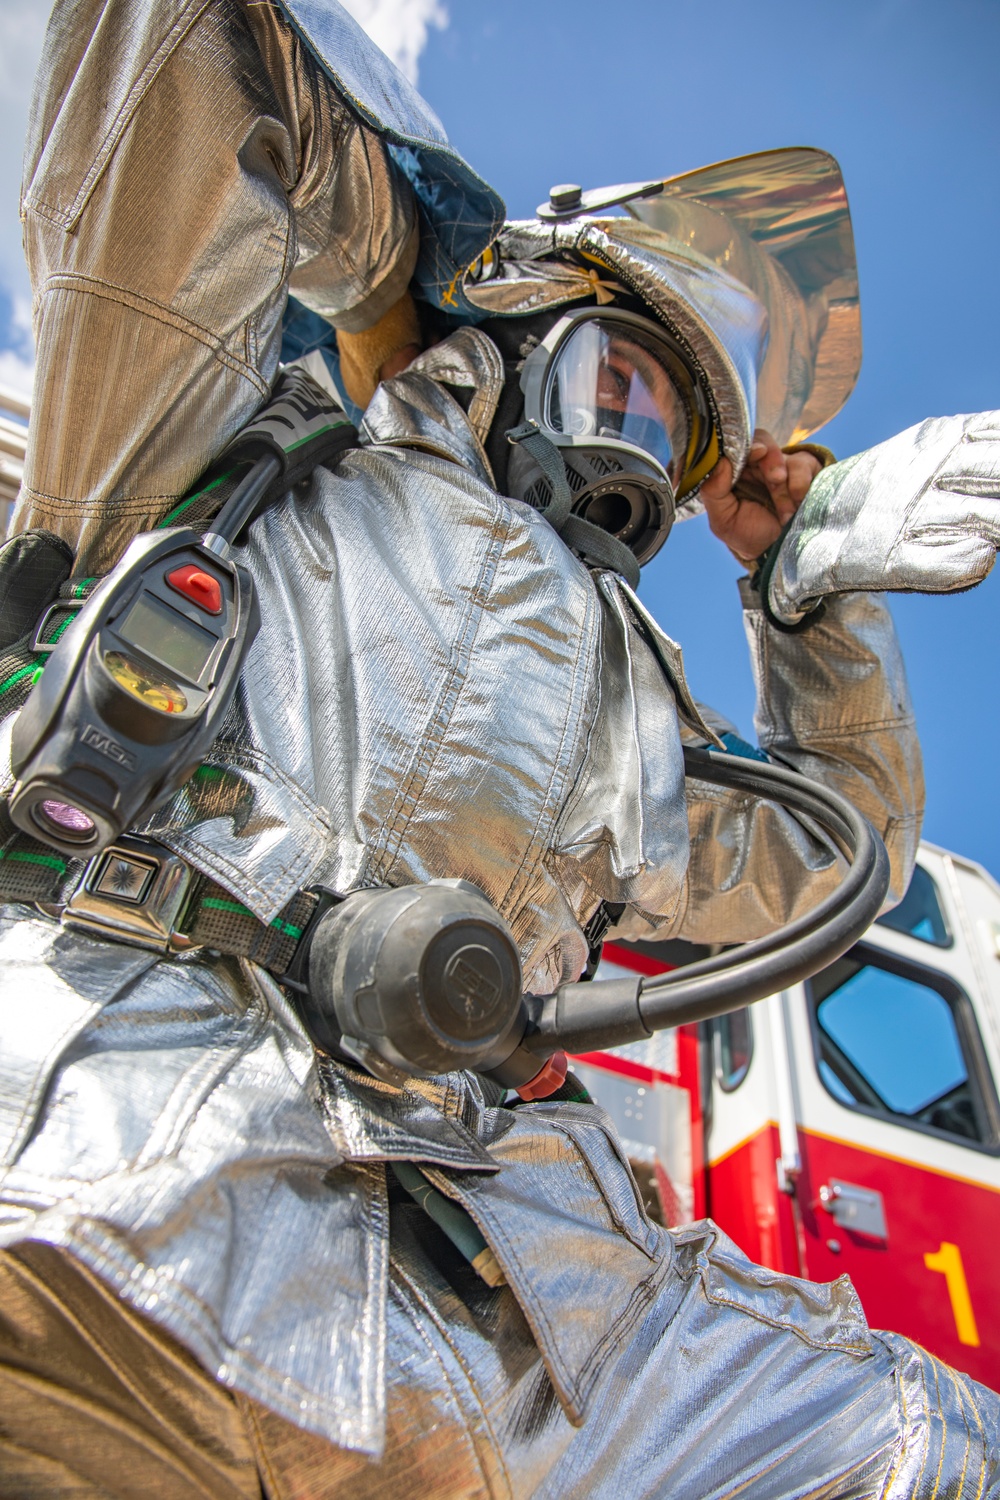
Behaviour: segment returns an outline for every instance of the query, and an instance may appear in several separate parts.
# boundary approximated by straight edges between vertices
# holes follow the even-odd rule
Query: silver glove
[[[761,576],[768,612],[780,623],[793,627],[827,595],[854,591],[945,592],[966,589],[982,581],[992,567],[1000,540],[1000,412],[929,419],[862,453],[823,470],[814,481],[785,536],[774,563]]]

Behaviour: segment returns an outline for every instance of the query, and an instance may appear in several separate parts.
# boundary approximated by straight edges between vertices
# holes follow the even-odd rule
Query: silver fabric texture
[[[889,849],[893,873],[888,903],[898,902],[918,847],[924,799],[923,776],[905,670],[883,598],[858,593],[831,600],[825,617],[804,634],[786,635],[769,626],[755,592],[744,582],[741,587],[745,624],[758,696],[755,726],[758,741],[777,761],[836,787],[875,825]],[[819,845],[812,834],[768,803],[690,779],[684,788],[690,848],[679,904],[668,925],[634,899],[617,932],[636,940],[669,933],[703,943],[743,941],[809,909],[819,889],[829,889],[839,867],[832,848]],[[708,722],[724,727],[717,715],[706,709]]]
[[[106,571],[135,534],[163,516],[268,395],[277,367],[287,287],[307,305],[349,330],[371,325],[405,290],[415,263],[418,239],[412,195],[378,135],[356,122],[275,8],[255,0],[159,0],[146,7],[115,0],[98,6],[86,25],[74,0],[59,0],[49,23],[26,143],[22,216],[32,286],[37,362],[25,474],[12,529],[46,527],[76,546],[82,572]]]
[[[34,1072],[48,1099],[15,1097],[23,1105],[21,1130],[5,1154],[0,1192],[0,1244],[30,1238],[64,1246],[175,1335],[221,1380],[252,1393],[277,1412],[349,1446],[377,1446],[380,1438],[384,1371],[385,1187],[383,1177],[365,1172],[363,1153],[347,1168],[316,1104],[314,1052],[273,985],[219,964],[149,962],[129,950],[73,935],[15,908],[6,910],[1,926],[4,1031],[26,1032],[25,995],[48,1017],[58,997],[77,993],[92,1000],[93,1018],[75,1037],[50,1035],[50,1051],[38,1046],[46,1022],[35,1028]]]
[[[371,442],[419,449],[451,460],[471,470],[477,478],[492,486],[494,478],[484,444],[500,398],[504,377],[503,361],[494,342],[475,328],[463,328],[419,356],[400,375],[379,385],[364,415],[363,434]],[[454,387],[467,394],[468,412],[446,387]]]
[[[86,938],[21,909],[0,918],[0,1241],[60,1244],[183,1341],[215,1376],[339,1453],[358,1494],[387,1493],[403,1426],[426,1443],[419,1493],[525,1495],[879,1494],[893,1465],[928,1445],[927,1422],[903,1413],[892,1381],[904,1364],[913,1390],[924,1367],[869,1335],[848,1287],[810,1288],[753,1268],[707,1226],[672,1239],[648,1224],[607,1119],[584,1106],[496,1109],[468,1075],[416,1082],[402,1092],[316,1058],[282,993],[264,973],[199,954],[163,960]],[[495,493],[481,443],[500,378],[496,349],[466,330],[381,389],[366,418],[366,445],[261,516],[241,553],[260,593],[262,622],[231,716],[207,766],[149,826],[266,920],[313,879],[341,888],[463,875],[483,888],[512,925],[534,988],[577,976],[587,954],[581,928],[602,899],[624,902],[640,930],[731,940],[758,935],[820,897],[838,877],[838,854],[796,818],[682,779],[681,736],[711,737],[684,683],[680,655],[612,575],[591,576],[536,513]],[[373,313],[412,257],[412,208],[376,137],[361,130],[304,60],[290,31],[267,7],[215,0],[199,6],[103,7],[85,36],[58,7],[42,71],[25,203],[39,322],[39,397],[30,483],[18,522],[59,528],[98,567],[183,488],[267,389],[281,301],[294,264],[314,267],[317,298],[344,281],[326,311]],[[897,890],[906,882],[921,808],[919,756],[892,622],[877,597],[844,596],[807,641],[783,637],[749,610],[764,743],[848,792],[888,835]],[[422,1242],[429,1222],[406,1213],[389,1232],[385,1161],[416,1160],[475,1217],[509,1280],[506,1290],[456,1292]],[[954,1393],[933,1408],[942,1471],[962,1494],[953,1438],[960,1416],[983,1485],[993,1407],[984,1393],[976,1425]],[[79,90],[104,67],[122,128],[106,154]],[[167,289],[130,284],[126,273],[168,277]],[[308,263],[290,248],[313,225]]]
[[[263,920],[271,920],[300,886],[319,879],[339,890],[458,874],[480,886],[510,923],[520,946],[529,988],[542,989],[576,975],[586,958],[581,929],[601,899],[626,903],[664,934],[748,940],[808,905],[840,877],[833,847],[786,813],[683,780],[678,705],[693,733],[711,735],[690,701],[676,647],[671,678],[663,667],[671,642],[654,636],[611,574],[594,580],[539,516],[476,478],[477,446],[467,432],[468,467],[389,439],[389,413],[401,423],[416,392],[415,443],[454,448],[461,407],[429,378],[407,372],[376,397],[383,442],[357,452],[255,523],[242,557],[259,588],[263,624],[247,663],[237,704],[202,773],[145,827],[232,890]],[[857,801],[888,840],[898,895],[914,857],[922,805],[920,765],[903,667],[885,606],[864,597],[844,599],[832,610],[817,641],[789,644],[752,612],[764,742],[791,763],[817,772]],[[430,422],[439,401],[452,427]]]
[[[871,1334],[847,1278],[822,1287],[756,1268],[708,1222],[670,1233],[648,1222],[610,1122],[595,1106],[539,1104],[514,1111],[488,1104],[474,1078],[458,1074],[397,1089],[316,1058],[280,993],[265,975],[198,958],[158,960],[60,931],[56,923],[14,908],[0,919],[4,997],[32,995],[36,1022],[59,993],[78,993],[93,1009],[84,1027],[45,1053],[45,1026],[33,1028],[39,1090],[16,1149],[7,1150],[0,1190],[0,1245],[33,1239],[62,1246],[190,1348],[212,1375],[253,1399],[274,1496],[512,1497],[723,1496],[997,1496],[998,1399],[896,1336]],[[472,1213],[506,1274],[508,1286],[491,1290],[441,1242],[429,1220],[412,1205],[387,1206],[385,1161],[420,1160],[432,1181]]]
[[[929,419],[862,453],[827,468],[817,477],[785,536],[770,580],[769,601],[778,619],[795,624],[823,597],[855,590],[880,590],[933,593],[967,589],[982,581],[993,566],[1000,541],[1000,412]]]

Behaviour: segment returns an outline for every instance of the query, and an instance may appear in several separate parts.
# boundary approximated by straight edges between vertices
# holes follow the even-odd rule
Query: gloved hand
[[[778,547],[766,559],[758,580],[766,612],[777,623],[795,629],[827,594],[857,591],[943,592],[966,589],[982,581],[992,567],[1000,540],[1000,412],[928,420],[863,453],[827,468],[816,477]]]

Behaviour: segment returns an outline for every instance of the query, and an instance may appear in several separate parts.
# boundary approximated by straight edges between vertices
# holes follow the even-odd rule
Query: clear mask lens
[[[657,340],[632,326],[616,324],[613,318],[582,321],[562,343],[550,366],[543,399],[544,420],[552,431],[580,438],[607,438],[629,443],[656,459],[676,483],[680,479],[688,444],[689,426],[686,404],[670,371],[670,354]]]

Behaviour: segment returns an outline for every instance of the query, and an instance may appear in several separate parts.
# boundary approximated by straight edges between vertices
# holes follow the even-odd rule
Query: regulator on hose
[[[771,800],[810,819],[828,833],[847,861],[847,871],[835,891],[809,912],[766,937],[659,977],[567,983],[548,996],[524,995],[518,951],[509,928],[482,892],[461,880],[355,892],[330,904],[313,925],[290,976],[304,1023],[320,1050],[351,1055],[372,1071],[398,1081],[400,1074],[437,1074],[460,1068],[478,1071],[529,1099],[553,1093],[566,1073],[565,1053],[590,1052],[649,1038],[657,1030],[720,1015],[772,994],[821,970],[854,945],[878,915],[889,887],[889,862],[883,842],[868,822],[840,795],[787,768],[707,750],[684,749],[685,775]]]

